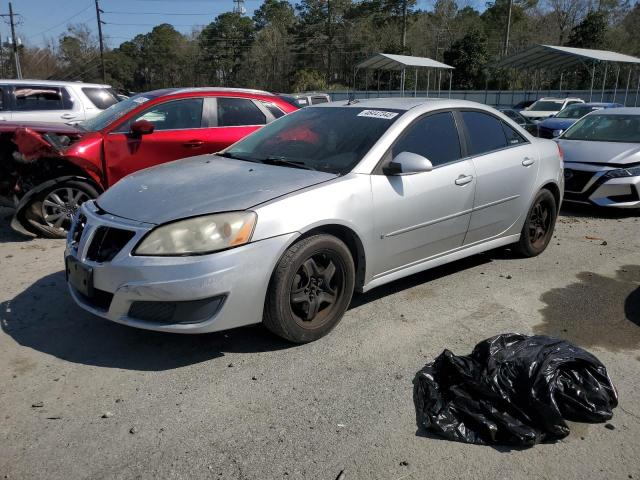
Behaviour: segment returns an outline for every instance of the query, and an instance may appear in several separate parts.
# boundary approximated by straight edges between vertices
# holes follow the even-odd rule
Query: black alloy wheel
[[[552,238],[557,216],[557,206],[554,195],[547,189],[542,189],[537,195],[529,211],[521,232],[521,236],[519,242],[514,245],[514,249],[524,256],[529,257],[537,256],[545,250]]]

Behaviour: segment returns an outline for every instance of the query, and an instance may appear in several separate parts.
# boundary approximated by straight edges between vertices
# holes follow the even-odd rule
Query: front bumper
[[[153,226],[113,216],[100,211],[93,202],[86,202],[80,210],[86,218],[86,225],[79,239],[74,239],[74,228],[70,233],[64,258],[70,256],[92,270],[93,293],[90,298],[69,284],[69,292],[78,305],[89,312],[112,321],[144,329],[183,333],[200,333],[218,331],[261,322],[265,297],[272,272],[284,251],[298,233],[278,236],[208,255],[176,257],[144,257],[131,255],[131,251],[142,237]],[[91,244],[100,227],[116,228],[135,232],[133,236],[111,260],[99,262],[91,259]],[[171,303],[177,305],[176,314],[169,320],[154,321],[150,318]]]
[[[568,202],[592,204],[597,206],[606,207],[635,209],[640,208],[640,176],[608,178],[606,174],[610,171],[620,167],[605,167],[598,165],[565,162],[565,193],[564,200]]]

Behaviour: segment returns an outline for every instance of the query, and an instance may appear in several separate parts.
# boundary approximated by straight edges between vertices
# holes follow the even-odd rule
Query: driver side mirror
[[[154,124],[146,120],[142,119],[136,121],[131,124],[130,131],[131,135],[138,137],[149,134],[153,133],[155,128]]]
[[[383,168],[383,173],[388,176],[405,175],[427,172],[433,170],[433,165],[428,159],[420,155],[407,151],[397,154],[390,163]]]

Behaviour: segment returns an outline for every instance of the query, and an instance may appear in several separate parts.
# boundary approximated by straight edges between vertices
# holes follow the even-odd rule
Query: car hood
[[[528,110],[524,110],[520,112],[522,116],[529,118],[546,118],[553,114],[554,115],[558,113],[558,111],[538,111]]]
[[[558,129],[565,130],[572,125],[578,120],[576,119],[554,118],[548,118],[541,122],[540,126],[547,128],[551,130],[556,130]]]
[[[109,213],[121,217],[152,224],[160,224],[188,217],[227,211],[243,210],[286,194],[320,183],[334,179],[337,175],[323,172],[235,160],[213,155],[203,155],[164,164],[137,172],[122,179],[98,198],[97,203],[100,208]]]
[[[0,124],[0,132],[9,132],[14,131],[19,128],[28,128],[37,132],[53,132],[59,134],[72,135],[76,135],[84,133],[84,131],[75,126],[66,124],[49,122],[10,121],[2,121]]]
[[[634,143],[603,142],[575,140],[567,140],[559,139],[558,141],[564,153],[564,162],[571,162],[590,163],[620,165],[626,165],[640,162],[640,144]]]

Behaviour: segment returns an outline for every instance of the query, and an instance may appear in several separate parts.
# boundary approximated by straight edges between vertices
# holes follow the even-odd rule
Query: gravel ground
[[[580,209],[562,212],[552,244],[542,257],[516,260],[503,251],[481,255],[399,281],[355,298],[342,323],[327,337],[310,345],[292,346],[274,337],[259,326],[200,336],[183,336],[140,331],[95,318],[74,306],[66,291],[62,263],[63,241],[24,238],[8,230],[8,210],[0,210],[0,364],[0,478],[92,478],[335,479],[343,469],[346,479],[449,479],[456,478],[623,479],[640,477],[640,219]],[[468,353],[477,342],[494,334],[513,331],[546,334],[567,338],[595,353],[607,366],[621,397],[609,430],[601,424],[571,424],[572,434],[562,441],[523,450],[474,446],[444,441],[417,431],[412,400],[412,379],[416,371],[447,347],[460,355]]]

